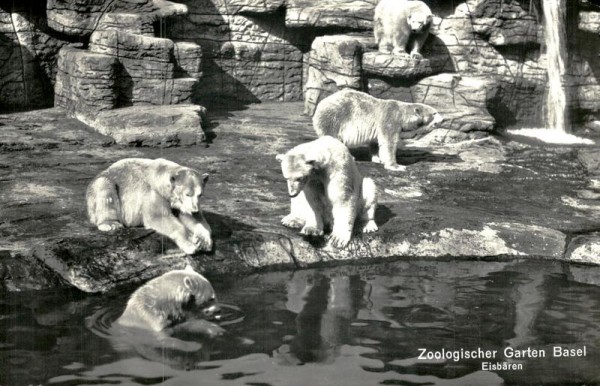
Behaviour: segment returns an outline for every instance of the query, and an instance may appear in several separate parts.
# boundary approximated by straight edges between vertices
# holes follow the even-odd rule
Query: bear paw
[[[121,228],[123,228],[123,226],[120,222],[116,221],[106,221],[98,225],[98,229],[101,231],[106,232],[115,230]]]
[[[398,48],[394,48],[392,52],[393,55],[401,56],[405,56],[408,55],[404,48],[402,48],[396,47]]]
[[[379,156],[377,155],[373,155],[371,159],[372,162],[374,163],[378,163],[378,164],[382,163],[382,162]]]
[[[186,254],[191,255],[198,251],[201,247],[199,243],[197,243],[190,241],[186,240],[182,240],[177,242],[178,247],[186,253]]]
[[[192,243],[197,246],[198,249],[202,251],[212,251],[213,244],[210,233],[202,226],[198,224],[194,230],[192,237]]]
[[[323,229],[320,229],[316,227],[310,226],[304,226],[300,232],[302,234],[309,236],[322,236],[324,233]]]
[[[290,215],[285,216],[281,221],[282,225],[283,225],[290,228],[300,228],[304,225],[304,221],[290,214]]]
[[[420,53],[416,52],[412,52],[410,56],[411,56],[411,58],[419,60],[423,59],[423,57]]]
[[[329,239],[332,245],[337,248],[342,249],[346,247],[349,243],[351,239],[351,232],[345,232],[347,233],[339,234],[332,234]]]
[[[374,220],[369,220],[364,226],[362,230],[363,233],[370,233],[375,232],[379,229],[378,228]]]
[[[385,165],[385,169],[393,171],[402,171],[400,172],[406,171],[406,167],[402,165],[394,164],[390,164],[392,165]]]

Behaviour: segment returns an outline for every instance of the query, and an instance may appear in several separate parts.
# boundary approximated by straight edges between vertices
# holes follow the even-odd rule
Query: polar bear
[[[350,241],[356,218],[363,223],[362,232],[367,233],[377,231],[377,226],[374,220],[377,190],[372,179],[362,177],[350,152],[339,140],[329,136],[325,136],[316,140],[296,146],[284,154],[277,155],[276,159],[281,162],[282,172],[287,181],[289,195],[291,199],[291,213],[282,219],[282,225],[293,228],[301,228],[301,234],[319,236],[324,234],[325,226],[331,226],[332,230],[330,241],[335,248],[345,248]]]
[[[86,194],[88,215],[91,222],[102,231],[109,231],[125,226],[144,226],[170,238],[187,254],[192,254],[199,250],[211,251],[212,247],[211,229],[200,211],[199,201],[208,178],[208,174],[201,174],[195,170],[164,159],[154,159],[130,158],[118,161],[95,177],[89,185]],[[174,208],[180,212],[177,217],[171,212]]]
[[[188,320],[190,315],[197,309],[202,311],[204,317],[211,318],[218,314],[220,310],[216,303],[216,297],[214,289],[208,280],[188,265],[183,270],[173,270],[151,280],[136,290],[131,296],[123,313],[116,321],[121,326],[157,332],[167,332],[173,329],[184,329],[188,331],[205,333],[209,335],[220,335],[224,330],[217,325],[203,319],[195,320]]]
[[[411,57],[418,58],[422,58],[420,51],[428,36],[433,17],[431,10],[424,2],[416,0],[381,0],[375,8],[374,19],[374,35],[380,52],[390,54],[399,55],[407,53],[407,45],[411,45],[410,50]]]
[[[336,137],[349,147],[369,145],[373,162],[382,163],[386,169],[394,171],[404,171],[405,167],[397,164],[396,157],[396,150],[400,140],[400,132],[412,131],[422,127],[433,128],[443,121],[443,117],[433,108],[425,104],[401,102],[394,100],[384,100],[373,97],[365,93],[350,89],[344,89],[333,94],[324,99],[317,107],[313,119],[313,126],[318,136],[331,136]]]

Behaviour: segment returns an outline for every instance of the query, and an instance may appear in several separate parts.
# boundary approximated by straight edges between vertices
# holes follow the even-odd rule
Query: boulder
[[[309,115],[313,114],[317,104],[323,99],[337,90],[344,88],[362,89],[362,56],[367,47],[374,44],[373,38],[366,36],[342,35],[327,35],[314,39],[306,61],[307,71],[307,79],[304,87],[305,113]]]
[[[600,12],[590,11],[581,11],[579,14],[578,26],[580,30],[597,34],[600,34]]]
[[[286,3],[286,12],[285,23],[287,27],[338,28],[342,28],[360,30],[367,30],[372,29],[374,8],[378,2],[375,0],[355,0],[350,2],[337,0],[288,0]]]
[[[65,34],[79,36],[87,36],[95,31],[104,15],[112,12],[135,13],[150,13],[154,11],[155,7],[152,0],[97,0],[90,2],[83,2],[75,0],[47,0],[47,14],[48,26],[54,30]]]
[[[93,53],[88,51],[68,46],[61,49],[58,59],[58,69],[55,87],[55,105],[66,109],[69,114],[80,119],[85,122],[90,121],[99,112],[112,109],[117,105],[117,94],[115,88],[116,75],[118,62],[116,57],[103,54]]]
[[[181,104],[169,106],[135,106],[105,111],[97,115],[95,119],[88,124],[100,133],[111,137],[119,144],[141,146],[160,146],[165,147],[181,145],[191,145],[200,143],[206,138],[202,128],[202,117],[206,111],[202,106]]]
[[[409,56],[411,55],[395,55],[382,53],[375,51],[365,53],[362,57],[362,69],[364,74],[397,79],[407,79],[412,80],[428,76],[433,73],[429,59],[416,59]]]
[[[577,236],[572,239],[566,251],[566,259],[571,262],[593,264],[597,265],[600,264],[600,234],[588,234],[590,235]]]

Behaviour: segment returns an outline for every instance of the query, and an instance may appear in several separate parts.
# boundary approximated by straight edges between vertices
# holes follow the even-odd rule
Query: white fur
[[[421,58],[420,50],[427,39],[432,18],[432,13],[430,9],[424,2],[416,0],[381,0],[375,8],[374,17],[374,35],[380,52],[390,54],[399,55],[406,54],[407,45],[412,34],[415,35],[413,46],[408,48],[412,57]]]
[[[288,190],[291,197],[291,212],[281,220],[283,225],[294,228],[302,228],[300,232],[306,235],[321,236],[326,225],[332,225],[331,243],[334,247],[343,248],[350,242],[354,225],[357,218],[363,222],[363,232],[373,232],[377,229],[374,219],[376,205],[376,187],[372,180],[361,176],[356,166],[354,159],[346,147],[338,140],[329,136],[324,136],[316,140],[296,146],[284,155],[280,154],[276,157],[282,164],[283,175],[288,181]]]
[[[422,127],[434,127],[443,121],[443,117],[433,108],[424,104],[379,99],[362,92],[350,89],[344,89],[329,96],[319,103],[313,117],[313,127],[319,136],[329,135],[338,138],[349,147],[370,146],[372,154],[372,162],[383,163],[386,169],[396,171],[403,171],[406,167],[396,164],[396,150],[400,141],[400,132],[417,130]],[[378,153],[375,152],[375,145],[379,146]]]

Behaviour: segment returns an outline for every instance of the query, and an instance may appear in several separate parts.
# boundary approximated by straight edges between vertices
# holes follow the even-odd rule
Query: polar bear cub
[[[132,294],[122,315],[118,318],[117,323],[123,326],[159,332],[186,322],[189,313],[196,309],[200,309],[206,317],[211,317],[220,310],[217,305],[215,292],[210,282],[203,276],[195,271],[189,264],[182,270],[173,270],[151,280],[139,288]],[[213,326],[213,330],[222,330],[217,326]],[[210,324],[205,324],[206,328],[210,328]]]
[[[192,254],[199,250],[211,251],[212,247],[211,229],[201,212],[199,200],[203,193],[209,174],[201,174],[195,170],[164,159],[129,158],[118,161],[96,176],[89,185],[86,194],[88,216],[91,222],[102,231],[109,231],[125,226],[144,226],[170,238],[187,254]],[[173,213],[173,208],[180,212],[176,217]]]
[[[369,145],[373,162],[383,163],[386,169],[394,171],[404,171],[405,167],[396,163],[396,151],[400,141],[400,132],[412,131],[422,128],[433,128],[443,121],[443,117],[433,108],[424,104],[379,99],[362,92],[350,89],[344,89],[333,94],[322,100],[317,107],[313,119],[313,126],[318,136],[332,136],[338,138],[349,148]]]
[[[363,223],[362,232],[367,233],[379,230],[374,219],[376,206],[377,190],[372,179],[362,177],[351,154],[343,143],[328,135],[316,140],[296,146],[284,154],[279,154],[276,158],[281,162],[282,172],[287,181],[289,195],[291,199],[291,213],[282,219],[282,225],[293,228],[301,228],[301,233],[305,235],[322,236],[326,226],[330,226],[332,230],[330,241],[335,248],[345,248],[351,240],[353,228],[357,219]]]
[[[389,54],[400,55],[407,53],[407,46],[413,44],[410,48],[410,57],[421,58],[420,51],[428,36],[433,17],[431,10],[424,2],[416,0],[381,0],[375,8],[374,17],[374,35],[380,52]]]

